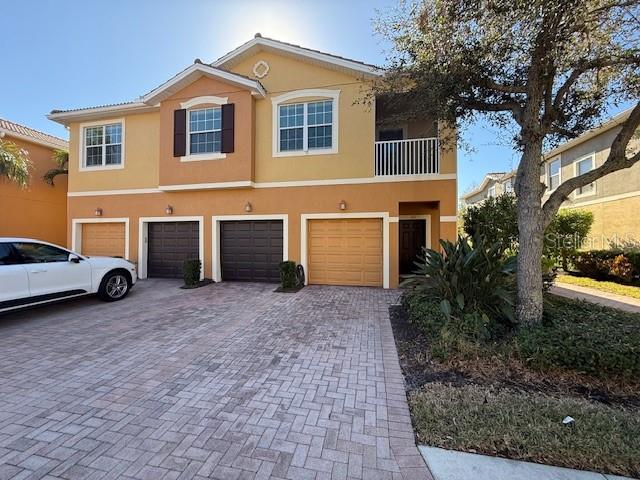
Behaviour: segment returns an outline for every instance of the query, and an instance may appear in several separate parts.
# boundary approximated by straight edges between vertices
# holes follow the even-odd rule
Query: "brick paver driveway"
[[[179,290],[175,281],[141,281],[126,300],[108,305],[91,298],[0,317],[0,478],[47,478],[82,479],[132,478],[143,479],[209,478],[364,479],[430,478],[415,444],[386,306],[397,298],[397,292],[365,288],[309,287],[296,294],[273,294],[273,285],[223,283],[189,291]]]

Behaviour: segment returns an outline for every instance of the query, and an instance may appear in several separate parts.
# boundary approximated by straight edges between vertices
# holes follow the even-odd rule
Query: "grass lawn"
[[[589,470],[636,476],[640,475],[640,416],[638,410],[612,406],[577,398],[558,398],[535,393],[478,385],[453,386],[437,382],[428,384],[408,396],[414,424],[419,443],[446,448]],[[562,421],[568,414],[576,420],[573,426],[562,425]]]
[[[558,275],[556,279],[556,283],[562,283],[592,288],[601,291],[626,296],[637,299],[640,299],[640,287],[619,284],[614,282],[597,280],[586,277],[581,277],[570,275]]]
[[[400,361],[405,376],[414,427],[419,443],[446,448],[621,475],[640,477],[640,316],[582,301],[576,301],[548,295],[546,299],[544,324],[538,327],[518,331],[490,343],[451,343],[449,337],[437,333],[442,321],[432,309],[420,308],[410,302],[389,310]],[[564,426],[561,421],[566,415],[576,419],[575,426]]]

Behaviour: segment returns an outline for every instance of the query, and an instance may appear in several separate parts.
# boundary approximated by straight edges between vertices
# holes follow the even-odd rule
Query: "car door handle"
[[[48,270],[44,269],[41,269],[37,270],[31,270],[30,273],[44,273]]]

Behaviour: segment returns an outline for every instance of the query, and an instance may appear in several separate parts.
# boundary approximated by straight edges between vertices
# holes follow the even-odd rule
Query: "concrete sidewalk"
[[[420,446],[419,448],[435,480],[573,480],[633,480],[628,477],[624,477],[539,464],[502,458],[455,451],[432,447]]]
[[[606,292],[586,287],[558,282],[550,288],[550,293],[568,298],[585,300],[608,307],[614,308],[633,313],[640,313],[640,300],[624,296]]]

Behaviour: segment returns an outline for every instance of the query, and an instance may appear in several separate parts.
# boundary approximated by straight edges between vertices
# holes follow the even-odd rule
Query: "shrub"
[[[198,259],[190,259],[184,261],[183,266],[183,276],[184,282],[186,286],[193,286],[197,285],[200,279],[201,271],[201,261]]]
[[[560,264],[565,271],[569,271],[569,262],[573,260],[578,250],[583,244],[591,228],[593,221],[593,213],[588,211],[574,210],[564,210],[557,213],[545,232],[545,254],[553,259]]]
[[[632,282],[634,275],[633,267],[629,260],[622,254],[621,254],[614,257],[610,262],[611,263],[609,273],[611,275],[617,277],[626,282]]]
[[[640,274],[640,253],[633,251],[626,252],[616,249],[610,250],[596,250],[581,252],[578,253],[574,262],[579,272],[588,277],[600,280],[607,279],[617,280],[625,282],[629,282]]]
[[[462,222],[464,231],[470,238],[484,237],[488,244],[500,244],[502,251],[517,249],[518,239],[517,214],[516,197],[511,194],[504,194],[497,197],[490,197],[478,205],[469,206],[462,214]]]
[[[441,241],[442,253],[426,248],[417,263],[416,275],[406,283],[414,286],[426,298],[439,302],[441,310],[447,319],[453,317],[462,322],[470,314],[486,318],[485,322],[489,324],[489,319],[507,324],[514,322],[515,285],[515,257],[504,258],[501,243],[488,244],[484,239],[476,239],[472,245],[464,238],[459,237],[456,243]]]
[[[296,288],[297,284],[296,269],[296,263],[293,261],[284,261],[279,264],[281,287],[284,289],[292,289]]]
[[[569,368],[596,376],[622,376],[630,379],[640,377],[640,316],[582,301],[562,299],[554,299],[546,302],[543,324],[532,328],[519,330],[516,337],[518,352],[521,359],[533,367],[541,370],[559,367]]]

